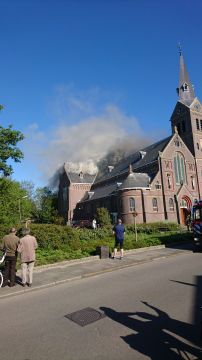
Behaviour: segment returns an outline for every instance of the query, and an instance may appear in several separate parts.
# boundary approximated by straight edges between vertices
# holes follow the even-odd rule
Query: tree
[[[12,129],[12,125],[10,125],[6,128],[0,126],[0,173],[4,176],[9,176],[11,175],[13,171],[12,166],[7,164],[8,160],[12,159],[15,162],[19,162],[23,158],[23,154],[21,150],[16,146],[18,142],[23,140],[24,139],[24,135],[19,131],[15,130]],[[3,108],[2,104],[0,105],[0,112]]]
[[[45,187],[41,188],[37,188],[35,194],[34,198],[35,208],[36,206],[35,215],[36,221],[40,222],[41,223],[55,223],[56,218],[58,217],[57,208],[57,198],[56,194],[51,191],[48,187]]]
[[[99,208],[97,208],[96,216],[98,224],[100,224],[100,226],[104,226],[111,225],[111,221],[109,213],[107,209],[103,207]]]
[[[21,187],[20,183],[4,177],[0,179],[0,223],[7,226],[15,226],[20,224],[20,220],[24,221],[32,216],[32,210],[33,206],[31,201],[26,191]]]

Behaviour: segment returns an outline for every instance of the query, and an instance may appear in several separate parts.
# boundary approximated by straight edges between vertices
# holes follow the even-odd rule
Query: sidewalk
[[[184,245],[175,246],[167,248],[163,245],[148,248],[125,251],[123,259],[101,259],[97,256],[95,256],[77,260],[66,261],[45,266],[35,267],[33,277],[33,284],[31,288],[26,287],[24,288],[19,284],[12,288],[8,287],[0,288],[0,299],[3,298],[16,295],[22,295],[27,292],[34,291],[71,281],[79,280],[85,278],[120,269],[137,265],[143,263],[166,257],[185,254],[191,251],[191,247],[190,244],[182,244]],[[16,275],[20,277],[20,271],[18,271]]]

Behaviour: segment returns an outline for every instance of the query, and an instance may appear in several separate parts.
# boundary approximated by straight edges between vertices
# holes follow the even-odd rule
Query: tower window
[[[158,180],[155,185],[156,190],[157,189],[161,189],[161,185]]]
[[[191,176],[191,182],[192,190],[196,189],[195,188],[195,177],[193,176]]]
[[[182,88],[183,91],[188,91],[188,87],[189,88],[187,83],[184,83],[181,88]]]
[[[202,132],[202,119],[200,119],[200,129]]]
[[[199,143],[197,143],[197,148],[199,151]]]
[[[171,189],[172,185],[171,176],[170,174],[167,174],[167,179],[168,189]]]
[[[129,200],[130,212],[134,212],[135,210],[135,199],[131,197]]]
[[[185,183],[186,181],[185,169],[185,165],[183,156],[179,153],[176,153],[175,157],[174,158],[174,168],[176,183],[177,184]]]
[[[169,198],[169,207],[170,211],[174,211],[174,203],[173,198]]]
[[[156,211],[157,213],[158,209],[157,198],[153,198],[152,201],[153,211]]]
[[[199,124],[199,120],[197,118],[196,121],[196,129],[199,130],[200,130]]]

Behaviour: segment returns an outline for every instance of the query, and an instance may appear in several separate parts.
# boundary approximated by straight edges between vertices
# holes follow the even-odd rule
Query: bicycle
[[[0,271],[0,289],[2,287],[3,283],[3,275],[1,269]],[[1,265],[4,261],[6,256],[6,252],[4,252],[2,258],[0,259],[0,263]]]

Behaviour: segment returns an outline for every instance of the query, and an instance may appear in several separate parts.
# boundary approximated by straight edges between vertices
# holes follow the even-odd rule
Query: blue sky
[[[112,148],[122,142],[133,142],[141,148],[141,144],[154,141],[170,135],[170,116],[177,100],[176,90],[179,74],[179,55],[177,45],[180,41],[191,81],[194,85],[196,96],[202,100],[202,69],[201,65],[202,53],[201,39],[202,29],[201,13],[202,5],[200,0],[163,1],[159,0],[93,0],[0,0],[0,42],[1,46],[0,67],[1,74],[0,89],[0,103],[6,107],[0,116],[0,123],[4,126],[11,124],[26,135],[26,139],[20,145],[25,157],[21,164],[15,164],[13,178],[19,180],[32,180],[36,186],[45,186],[50,178],[64,162],[94,164]]]

